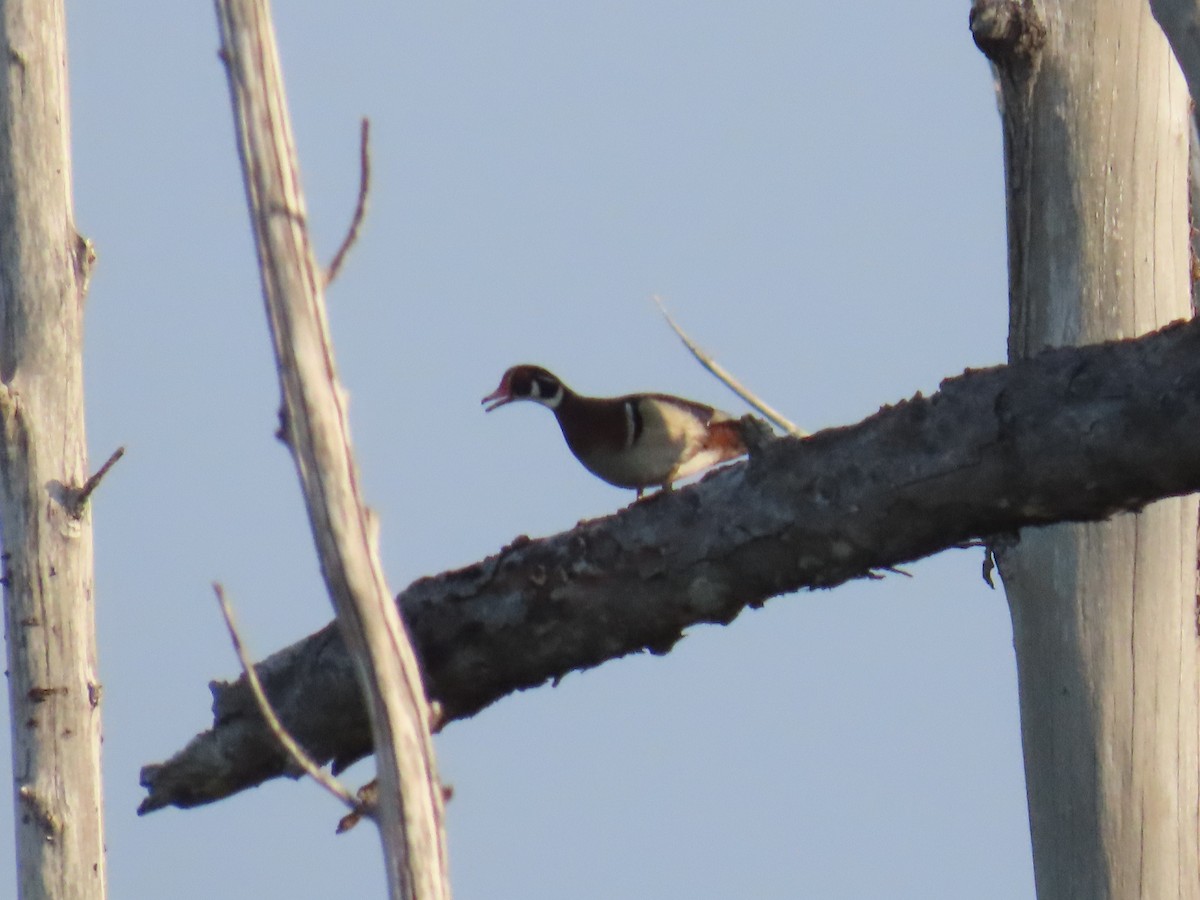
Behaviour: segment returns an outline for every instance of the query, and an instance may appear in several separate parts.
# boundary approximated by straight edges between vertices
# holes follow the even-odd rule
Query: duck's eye
[[[509,390],[510,394],[514,397],[530,397],[533,393],[533,385],[532,381],[526,373],[517,373],[510,379]]]
[[[533,381],[533,390],[532,395],[539,398],[552,398],[556,393],[559,386],[556,380],[543,377],[535,377]]]

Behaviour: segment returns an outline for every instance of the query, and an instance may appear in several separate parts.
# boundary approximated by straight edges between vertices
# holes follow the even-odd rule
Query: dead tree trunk
[[[1200,898],[1200,807],[1197,779],[1200,696],[1197,667],[1196,570],[1196,499],[1169,499],[1102,523],[1028,529],[998,553],[1013,620],[1036,885],[1040,898]],[[1010,359],[1018,360],[1052,347],[1134,336],[1190,314],[1187,199],[1188,95],[1182,76],[1147,5],[1116,0],[1061,0],[1039,3],[978,0],[971,16],[976,40],[997,66],[1004,133],[1010,252]]]
[[[0,33],[6,62],[0,96],[0,377],[0,524],[2,528],[19,890],[22,898],[104,898],[105,882],[100,771],[100,688],[96,673],[91,525],[83,485],[87,474],[82,391],[82,305],[91,258],[89,246],[74,230],[71,200],[64,9],[59,1],[6,0],[0,8]]]

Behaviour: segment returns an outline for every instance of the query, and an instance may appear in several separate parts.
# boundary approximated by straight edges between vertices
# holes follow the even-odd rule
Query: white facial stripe
[[[546,397],[540,396],[540,389],[536,380],[534,383],[534,399],[551,409],[555,409],[561,404],[563,397],[563,388],[561,384],[557,385],[555,392],[551,395]]]
[[[638,435],[638,428],[637,413],[634,406],[634,401],[628,400],[624,403],[625,423],[625,440],[624,445],[627,450],[632,447]]]

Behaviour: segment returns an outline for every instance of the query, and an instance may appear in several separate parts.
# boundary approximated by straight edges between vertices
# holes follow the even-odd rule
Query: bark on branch
[[[637,651],[667,653],[691,624],[730,622],[744,608],[801,588],[829,587],[975,539],[1051,522],[1096,520],[1200,487],[1200,324],[1177,324],[1142,339],[1048,352],[1018,365],[969,372],[945,382],[933,397],[914,397],[851,427],[828,430],[805,440],[781,439],[758,449],[748,462],[727,467],[690,488],[666,494],[544,540],[518,539],[498,554],[472,566],[414,582],[398,598],[422,661],[429,695],[441,703],[447,720],[467,717],[508,694]],[[295,774],[263,723],[243,682],[214,684],[214,728],[199,735],[169,761],[143,769],[142,783],[149,791],[138,812],[208,803],[281,774]],[[332,625],[265,660],[257,669],[284,724],[315,759],[343,766],[371,751],[369,731],[348,657]]]

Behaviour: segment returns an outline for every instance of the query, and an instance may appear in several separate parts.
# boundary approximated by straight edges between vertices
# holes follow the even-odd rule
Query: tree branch
[[[326,287],[332,284],[340,272],[348,253],[357,241],[365,218],[366,207],[370,189],[370,147],[369,143],[370,119],[363,117],[360,129],[360,176],[359,189],[355,209],[345,237],[335,254],[325,274]]]
[[[799,438],[807,437],[808,433],[797,426],[751,391],[746,388],[707,353],[699,347],[677,323],[667,310],[663,299],[656,294],[653,299],[667,323],[699,364],[720,381],[746,403],[787,434]]]
[[[294,764],[333,797],[341,802],[355,815],[360,818],[365,814],[373,814],[371,810],[365,808],[346,787],[318,766],[304,751],[279,721],[262,687],[255,668],[245,647],[234,619],[232,607],[221,584],[215,582],[213,586],[232,645],[241,665],[249,688],[265,724]]]
[[[388,590],[378,557],[376,528],[364,502],[350,440],[345,395],[338,381],[322,293],[325,278],[317,269],[306,225],[306,209],[267,0],[216,0],[222,58],[226,65],[242,166],[285,413],[283,436],[293,454],[325,583],[336,611],[340,630],[351,650],[357,682],[367,699],[379,778],[377,821],[383,846],[390,897],[396,900],[439,900],[450,897],[443,819],[443,796],[433,754],[428,705],[416,656]]]
[[[520,537],[498,554],[469,567],[416,581],[397,598],[423,663],[428,693],[442,704],[447,721],[467,717],[505,696],[633,652],[667,653],[692,624],[730,622],[746,607],[798,589],[830,587],[973,540],[1059,520],[1097,520],[1200,485],[1200,325],[1177,324],[1138,340],[1051,351],[1022,364],[969,372],[944,382],[939,393],[887,407],[858,425],[821,432],[806,440],[781,438],[691,487],[662,495],[540,541]],[[314,759],[343,767],[371,750],[369,731],[346,652],[332,625],[270,657],[257,668],[279,717]],[[166,763],[144,767],[141,782],[149,791],[138,812],[207,803],[287,772],[287,760],[262,724],[243,681],[214,684],[214,724]]]

